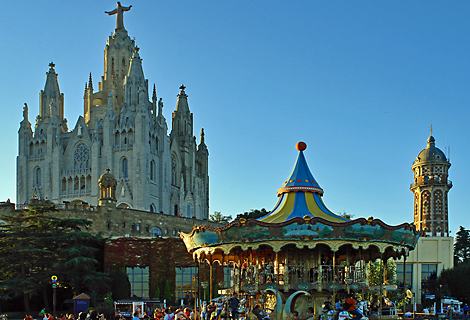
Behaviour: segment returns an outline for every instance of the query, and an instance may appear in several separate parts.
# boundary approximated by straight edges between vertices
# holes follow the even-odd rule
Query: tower
[[[435,140],[432,134],[432,126],[431,133],[427,141],[427,147],[421,151],[414,161],[411,168],[414,173],[414,183],[411,184],[410,189],[414,195],[414,223],[419,231],[425,229],[429,236],[448,236],[449,232],[448,221],[448,192],[452,187],[452,183],[448,178],[448,170],[451,165],[442,151],[435,146]]]

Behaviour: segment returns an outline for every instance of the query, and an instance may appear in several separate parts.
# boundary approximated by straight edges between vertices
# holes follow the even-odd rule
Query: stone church
[[[116,16],[116,27],[113,34],[108,38],[104,52],[104,74],[100,79],[96,91],[91,74],[85,86],[83,106],[84,110],[73,128],[69,129],[67,121],[64,117],[64,95],[60,90],[54,62],[49,64],[44,89],[40,91],[39,112],[33,128],[29,120],[29,108],[25,103],[19,130],[19,148],[17,160],[17,204],[23,204],[33,198],[49,200],[57,204],[64,203],[98,205],[99,193],[98,180],[108,167],[117,180],[116,195],[117,207],[161,213],[204,220],[208,218],[209,200],[208,149],[204,141],[204,132],[202,128],[198,145],[193,134],[193,115],[190,110],[185,86],[181,85],[173,114],[170,135],[166,119],[162,113],[163,105],[162,98],[158,98],[155,85],[149,89],[149,83],[144,74],[139,49],[124,27],[123,16],[131,7],[122,7],[118,1],[118,7],[107,14]]]

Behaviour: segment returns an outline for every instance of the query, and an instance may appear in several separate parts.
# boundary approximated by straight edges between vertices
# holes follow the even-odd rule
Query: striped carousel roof
[[[295,165],[288,179],[284,183],[282,187],[277,192],[279,198],[278,202],[272,211],[265,216],[258,219],[260,221],[270,223],[278,223],[286,221],[296,217],[304,218],[305,216],[318,217],[333,222],[344,222],[350,220],[339,216],[331,212],[324,204],[322,200],[323,190],[316,181],[310,171],[303,153],[307,146],[304,142],[299,142],[295,145],[299,153]]]

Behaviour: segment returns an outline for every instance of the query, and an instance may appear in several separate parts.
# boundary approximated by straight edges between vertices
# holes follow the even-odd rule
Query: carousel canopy
[[[270,223],[278,223],[286,221],[296,217],[304,218],[306,215],[311,218],[318,217],[333,222],[339,222],[350,221],[348,219],[338,216],[331,212],[324,204],[322,200],[323,190],[315,180],[308,166],[305,158],[303,152],[306,148],[305,142],[300,142],[295,146],[299,152],[295,165],[289,177],[284,183],[277,193],[279,197],[278,202],[272,211],[265,216],[258,219],[260,221]]]
[[[189,234],[180,233],[188,251],[199,257],[202,253],[207,254],[222,252],[227,255],[237,248],[255,250],[263,246],[269,246],[276,252],[289,245],[294,245],[300,248],[307,247],[312,249],[319,245],[324,245],[335,251],[339,250],[342,246],[347,246],[357,249],[377,248],[381,253],[389,251],[388,256],[398,256],[407,250],[413,250],[421,233],[417,231],[413,224],[404,223],[396,226],[390,226],[380,220],[371,217],[351,220],[336,215],[326,208],[321,198],[323,191],[314,178],[309,169],[303,153],[306,148],[306,143],[300,142],[296,145],[299,154],[293,170],[289,178],[278,191],[279,201],[273,210],[265,216],[258,219],[247,219],[242,218],[222,227],[216,228],[203,225],[194,227]]]

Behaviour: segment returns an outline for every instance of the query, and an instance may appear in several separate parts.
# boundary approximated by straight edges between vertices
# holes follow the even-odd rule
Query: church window
[[[140,223],[138,223],[136,227],[136,229],[139,233],[140,231]]]
[[[168,228],[165,228],[165,234],[168,234]]]
[[[149,231],[149,227],[150,226],[146,225],[146,230],[147,234]]]
[[[176,236],[176,231],[177,233],[176,229],[173,229],[173,235]]]
[[[130,121],[129,118],[130,117],[126,117],[125,121],[125,125],[128,126],[129,126]]]
[[[35,183],[37,186],[41,186],[41,170],[40,168],[36,168],[35,171]]]
[[[132,223],[131,230],[134,231],[135,231],[135,223]]]
[[[190,218],[191,216],[191,207],[188,203],[187,208],[187,213],[186,214],[187,218]]]
[[[123,80],[125,76],[125,63],[126,65],[125,60],[125,58],[123,58],[122,61],[122,76]]]
[[[172,185],[177,185],[177,164],[175,156],[172,156],[171,161],[171,167],[172,181]]]
[[[178,205],[175,205],[174,208],[174,215],[177,216],[178,216]]]
[[[155,205],[153,204],[151,204],[150,207],[150,212],[155,213],[156,211]]]
[[[153,181],[155,181],[155,161],[152,160],[150,163],[150,179]]]
[[[162,230],[158,227],[153,227],[151,230],[151,237],[161,237],[162,235]],[[167,234],[167,230],[166,228],[166,232]]]
[[[155,149],[158,150],[158,142],[159,142],[158,138],[155,138]]]
[[[84,143],[80,143],[76,148],[74,154],[74,158],[75,162],[74,165],[74,169],[77,169],[77,165],[80,169],[88,169],[89,167],[89,150],[85,144]]]
[[[122,161],[122,166],[121,175],[124,177],[128,177],[128,161],[125,157]]]
[[[122,224],[123,229],[124,228],[126,228],[126,223],[124,221]]]
[[[112,59],[111,71],[111,75],[114,71],[114,56]]]

